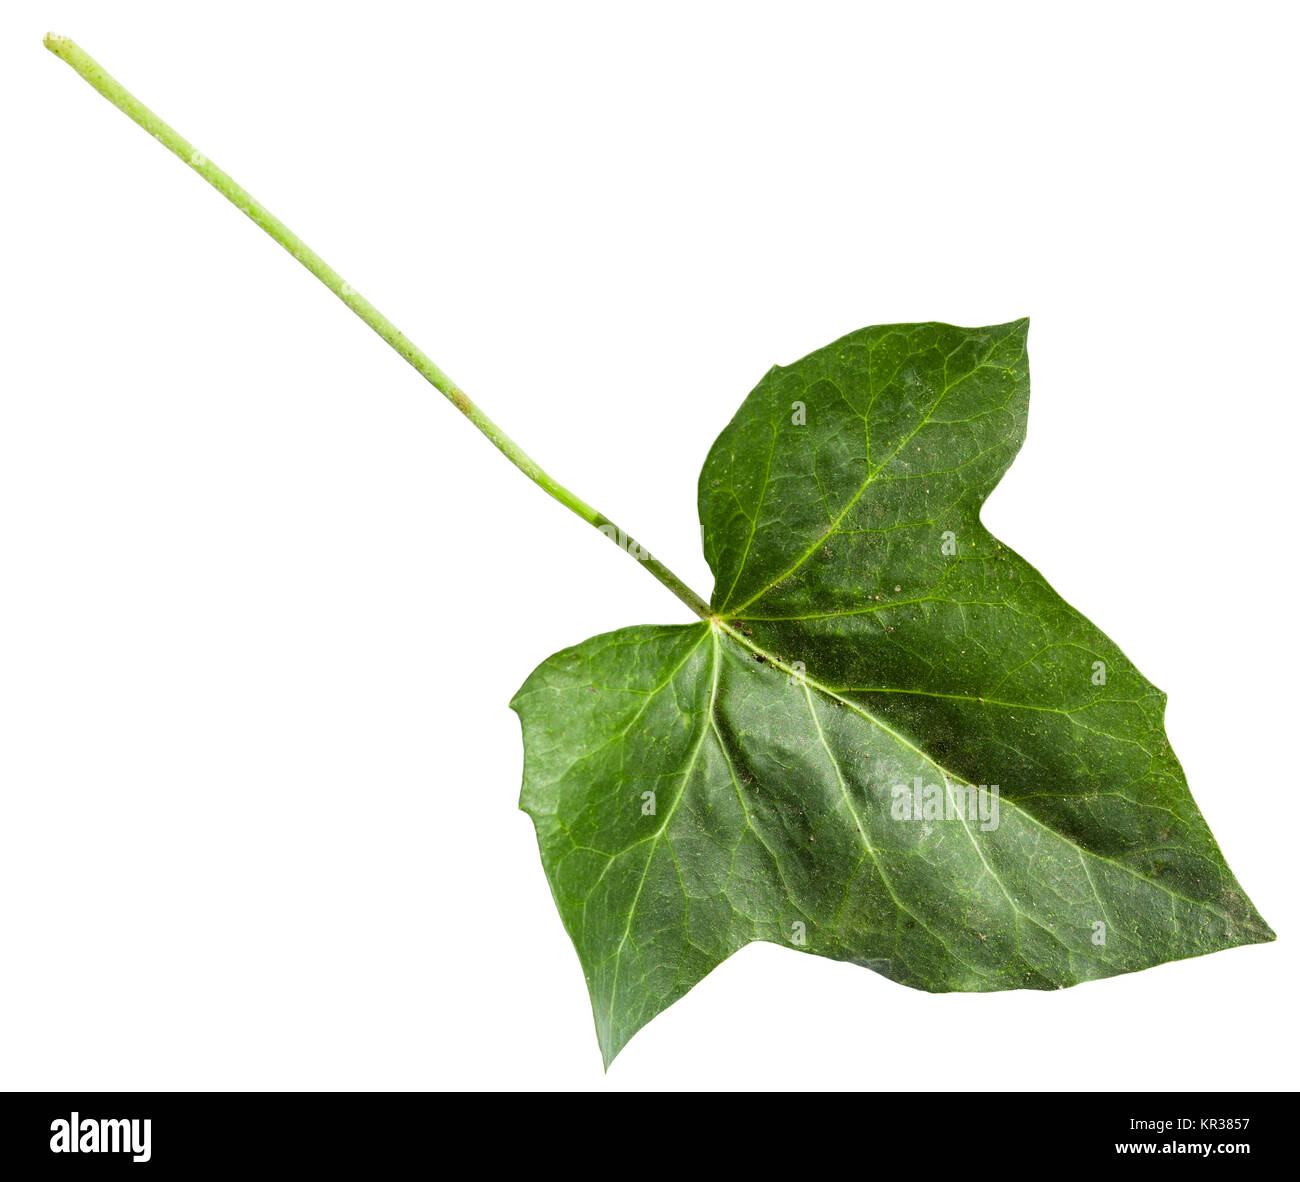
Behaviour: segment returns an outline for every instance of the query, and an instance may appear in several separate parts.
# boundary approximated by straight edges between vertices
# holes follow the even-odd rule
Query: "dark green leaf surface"
[[[713,620],[682,627],[634,627],[591,639],[541,664],[512,701],[525,729],[524,809],[533,817],[552,893],[584,967],[606,1064],[641,1027],[741,946],[759,939],[863,965],[904,984],[932,991],[1056,988],[1273,937],[1224,863],[1163,732],[1164,699],[1106,636],[1053,592],[1036,570],[983,529],[978,510],[1023,442],[1028,398],[1025,321],[980,330],[930,324],[867,328],[765,376],[714,445],[701,472],[699,499],[705,554],[714,573]]]

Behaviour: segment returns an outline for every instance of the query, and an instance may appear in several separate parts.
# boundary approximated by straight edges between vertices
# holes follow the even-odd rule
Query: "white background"
[[[0,50],[4,145],[0,507],[0,1086],[11,1088],[1278,1088],[1296,1085],[1296,604],[1297,305],[1295,9],[1273,4],[621,4],[111,5],[52,1],[4,6]],[[417,341],[559,479],[631,530],[701,593],[710,590],[695,508],[695,476],[712,440],[762,373],[866,324],[931,319],[979,326],[1030,314],[1034,390],[1028,441],[984,518],[1169,693],[1168,732],[1228,861],[1281,939],[1058,993],[926,996],[849,966],[758,944],[742,951],[642,1032],[603,1076],[581,973],[550,898],[529,820],[516,809],[522,745],[508,700],[534,665],[559,648],[624,624],[686,621],[685,608],[603,539],[532,486],[287,255],[40,46],[47,26],[68,35],[282,217]]]

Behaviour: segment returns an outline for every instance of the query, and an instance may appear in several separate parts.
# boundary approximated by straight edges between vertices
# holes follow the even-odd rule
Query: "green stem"
[[[182,160],[304,266],[470,420],[516,467],[556,500],[615,541],[698,615],[707,619],[712,614],[706,602],[608,518],[554,480],[467,396],[441,369],[283,223],[108,74],[95,60],[68,38],[49,33],[44,46],[69,65],[98,92]]]

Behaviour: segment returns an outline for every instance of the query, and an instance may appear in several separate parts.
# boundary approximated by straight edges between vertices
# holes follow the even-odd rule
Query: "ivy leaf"
[[[1104,635],[1057,596],[1033,568],[983,530],[978,511],[1023,441],[1028,398],[1025,321],[975,330],[930,323],[865,329],[765,376],[709,452],[698,488],[705,553],[717,581],[710,605],[599,511],[548,475],[421,350],[296,234],[68,38],[49,33],[45,46],[260,227],[383,339],[538,487],[624,548],[704,621],[687,627],[630,627],[558,653],[533,672],[512,703],[524,724],[525,766],[521,805],[535,820],[544,869],[586,975],[606,1065],[637,1030],[743,945],[760,939],[863,965],[904,984],[932,991],[1055,988],[1274,937],[1230,873],[1190,794],[1163,730],[1164,698]]]
[[[1189,791],[1163,729],[1164,696],[1030,565],[982,528],[978,511],[1023,442],[1028,400],[1025,321],[978,329],[926,324],[866,328],[765,376],[712,447],[699,482],[704,551],[716,580],[710,620],[683,627],[628,627],[559,652],[536,669],[511,703],[522,719],[526,756],[521,806],[534,819],[546,876],[583,966],[606,1066],[636,1031],[742,946],[759,939],[854,963],[924,991],[1054,989],[1274,937],[1230,872]]]

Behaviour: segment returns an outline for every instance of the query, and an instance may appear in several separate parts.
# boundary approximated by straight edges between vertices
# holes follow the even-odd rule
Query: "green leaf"
[[[636,1031],[740,947],[759,939],[866,966],[902,984],[933,991],[1062,987],[1273,937],[1232,875],[1190,794],[1163,728],[1164,698],[1105,635],[1057,595],[1034,568],[983,529],[978,511],[1023,442],[1028,399],[1025,321],[976,330],[929,323],[863,329],[763,378],[709,452],[699,483],[704,552],[716,578],[711,620],[682,627],[632,627],[586,641],[543,662],[514,698],[526,741],[522,808],[532,816],[552,893],[584,967],[606,1065]]]
[[[46,46],[285,248],[465,415],[506,458],[561,504],[615,540],[705,622],[683,627],[635,627],[589,640],[544,662],[514,697],[526,740],[522,806],[534,818],[545,871],[584,968],[606,1064],[643,1025],[744,944],[762,939],[866,966],[902,983],[932,991],[1059,987],[1273,937],[1231,874],[1191,797],[1163,729],[1164,698],[1102,633],[1060,599],[1033,568],[983,530],[978,510],[1022,443],[1027,409],[1026,321],[976,330],[929,324],[867,328],[765,376],[709,452],[698,489],[705,554],[717,579],[711,607],[604,515],[549,476],[424,353],[284,224],[67,38],[49,34]]]

